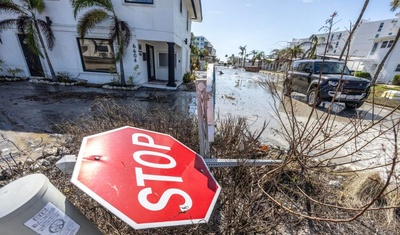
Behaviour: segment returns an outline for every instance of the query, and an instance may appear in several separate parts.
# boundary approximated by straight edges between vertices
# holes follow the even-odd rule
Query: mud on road
[[[112,100],[121,104],[132,104],[139,105],[150,108],[162,108],[184,113],[189,116],[188,111],[195,109],[195,92],[189,92],[185,90],[171,91],[146,89],[142,88],[136,91],[107,90],[102,88],[79,86],[65,86],[41,84],[35,84],[24,81],[22,82],[0,82],[0,131],[13,131],[43,133],[52,133],[56,132],[55,126],[68,121],[76,121],[79,116],[91,114],[92,105],[100,99]]]

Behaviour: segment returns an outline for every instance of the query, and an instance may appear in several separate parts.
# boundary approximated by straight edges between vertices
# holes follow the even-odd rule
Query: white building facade
[[[190,50],[191,26],[192,21],[202,22],[201,0],[112,0],[115,12],[119,18],[129,24],[132,35],[132,39],[124,57],[124,70],[126,80],[130,77],[135,85],[147,83],[153,81],[165,81],[167,86],[175,86],[182,81],[184,73],[188,72],[190,67]],[[116,46],[108,39],[109,27],[107,23],[96,28],[87,35],[84,41],[80,39],[77,32],[77,22],[74,18],[70,0],[45,0],[46,11],[36,17],[41,19],[51,21],[51,27],[56,38],[56,42],[53,50],[48,52],[55,72],[68,72],[75,78],[85,79],[90,83],[104,84],[110,82],[117,74],[119,70],[119,63],[114,63],[114,55],[117,50]],[[27,77],[41,77],[50,74],[46,61],[32,53],[27,46],[22,35],[18,33],[17,29],[10,29],[1,31],[0,57],[6,67],[14,68],[18,67],[23,70],[23,75]],[[17,18],[17,15],[9,14],[1,14],[0,20]]]
[[[208,40],[203,36],[195,36],[192,42],[192,44],[196,46],[199,50],[203,50],[205,49],[209,52],[209,56],[214,57],[216,56],[216,50],[213,46],[209,40]]]
[[[352,38],[349,51],[345,51],[342,60],[344,60],[347,54],[348,66],[351,70],[369,72],[373,78],[378,66],[393,43],[400,26],[399,18],[390,19],[375,21],[362,20],[359,26],[356,30]],[[325,57],[334,59],[338,59],[342,51],[346,41],[349,36],[349,31],[339,31],[335,32],[332,32],[329,38],[327,33],[315,35],[319,38],[319,46],[317,47],[316,56],[321,59],[324,55],[326,44],[330,45],[327,50]],[[384,66],[378,77],[378,82],[383,83],[390,83],[395,75],[400,73],[400,43],[399,41],[386,61]],[[303,43],[311,40],[304,38],[302,39],[293,39],[289,46],[302,45],[302,50],[307,51],[311,45],[310,43]],[[400,17],[400,15],[396,13],[396,17]]]

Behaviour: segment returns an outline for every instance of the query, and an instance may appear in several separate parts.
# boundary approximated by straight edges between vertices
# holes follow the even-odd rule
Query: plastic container
[[[91,235],[102,234],[95,225],[75,208],[66,198],[48,179],[44,174],[33,174],[21,178],[12,182],[4,187],[0,188],[0,235],[57,235],[65,234],[72,235]]]

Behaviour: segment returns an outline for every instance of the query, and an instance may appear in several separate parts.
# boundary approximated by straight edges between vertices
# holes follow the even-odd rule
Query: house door
[[[25,36],[22,34],[18,34],[19,41],[23,51],[26,62],[28,66],[29,71],[31,76],[36,77],[43,77],[44,75],[43,68],[41,64],[39,56],[33,53],[31,49],[29,47],[25,39]]]
[[[152,81],[156,79],[155,74],[155,66],[154,51],[154,47],[146,44],[147,60],[148,77],[148,81]]]

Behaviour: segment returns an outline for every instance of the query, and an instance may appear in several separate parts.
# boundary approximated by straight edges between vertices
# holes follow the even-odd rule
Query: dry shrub
[[[362,217],[356,221],[345,223],[338,223],[334,221],[312,221],[289,210],[299,211],[308,216],[323,218],[339,218],[354,213],[349,206],[344,208],[340,196],[347,189],[340,186],[333,186],[329,183],[337,178],[330,168],[321,168],[317,166],[303,167],[295,156],[287,156],[286,152],[276,149],[268,148],[268,150],[261,148],[258,138],[263,129],[256,132],[250,132],[245,119],[230,117],[217,123],[215,141],[211,146],[211,155],[216,158],[228,158],[239,159],[243,162],[247,159],[281,159],[285,161],[285,165],[275,166],[251,167],[240,165],[236,167],[212,168],[212,173],[222,188],[221,193],[208,223],[141,230],[135,230],[122,221],[70,183],[70,175],[65,175],[53,166],[45,169],[36,170],[48,176],[53,184],[86,216],[98,226],[104,234],[268,234],[329,234],[333,231],[338,234],[368,234],[379,231],[383,234],[392,234],[398,228],[399,212],[394,206],[399,206],[399,197],[396,191],[387,194],[382,202],[387,206],[393,206],[390,211],[385,210],[391,217],[371,211],[366,218]],[[100,100],[91,109],[92,113],[73,123],[68,123],[58,128],[68,136],[65,146],[71,153],[77,154],[81,140],[85,136],[128,125],[169,134],[189,147],[198,152],[198,143],[197,120],[190,116],[136,106],[119,105],[111,101]],[[373,185],[363,187],[354,198],[368,199],[364,194],[374,195],[374,187],[382,187],[374,181]],[[385,217],[393,226],[387,228],[381,222]],[[29,168],[25,170],[21,176],[29,173]],[[69,151],[64,151],[59,154],[64,154]],[[272,199],[280,201],[277,204]],[[375,222],[371,223],[371,217]]]
[[[379,192],[383,189],[385,183],[381,177],[380,173],[375,171],[371,171],[367,172],[364,172],[350,176],[346,186],[344,188],[341,200],[342,204],[350,208],[361,208],[378,196]],[[395,227],[400,227],[400,221],[399,211],[400,205],[400,192],[398,192],[398,188],[391,186],[385,192],[382,196],[378,197],[373,206],[373,208],[383,208],[380,210],[372,210],[366,213],[366,217],[376,221],[376,220],[384,222]]]
[[[369,171],[371,172],[363,172],[352,177],[350,179],[343,192],[344,192],[346,198],[345,202],[352,207],[358,207],[363,205],[369,202],[375,198],[379,193],[383,189],[384,183],[380,176],[379,172],[375,172]],[[387,203],[383,199],[377,202],[379,207],[380,206]]]
[[[57,126],[61,132],[66,134],[71,138],[68,147],[77,153],[83,137],[94,134],[125,126],[130,126],[169,134],[195,151],[198,151],[198,144],[197,123],[196,119],[187,115],[177,115],[173,111],[163,110],[162,111],[156,108],[152,109],[135,104],[131,105],[123,105],[119,104],[114,101],[105,99],[98,99],[91,108],[91,115],[82,117],[76,121]]]
[[[234,234],[265,233],[273,231],[280,218],[272,216],[276,210],[263,194],[257,183],[260,178],[273,167],[269,166],[261,167],[256,167],[236,166],[238,167],[212,169],[213,174],[222,187],[222,191],[209,222],[190,226],[171,227],[143,230],[134,230],[110,213],[68,182],[59,182],[69,199],[106,234]],[[178,115],[164,111],[144,109],[136,106],[119,105],[109,101],[99,100],[92,109],[92,115],[84,117],[77,122],[59,126],[62,131],[70,136],[69,144],[71,149],[78,151],[80,141],[84,136],[127,125],[160,132],[168,133],[192,149],[198,152],[198,142],[197,119]],[[217,127],[215,141],[212,146],[211,155],[216,158],[250,159],[261,158],[268,158],[282,155],[281,151],[263,150],[257,140],[259,133],[251,133],[244,119],[232,117],[222,121]],[[56,181],[64,178],[59,175],[53,179]]]

